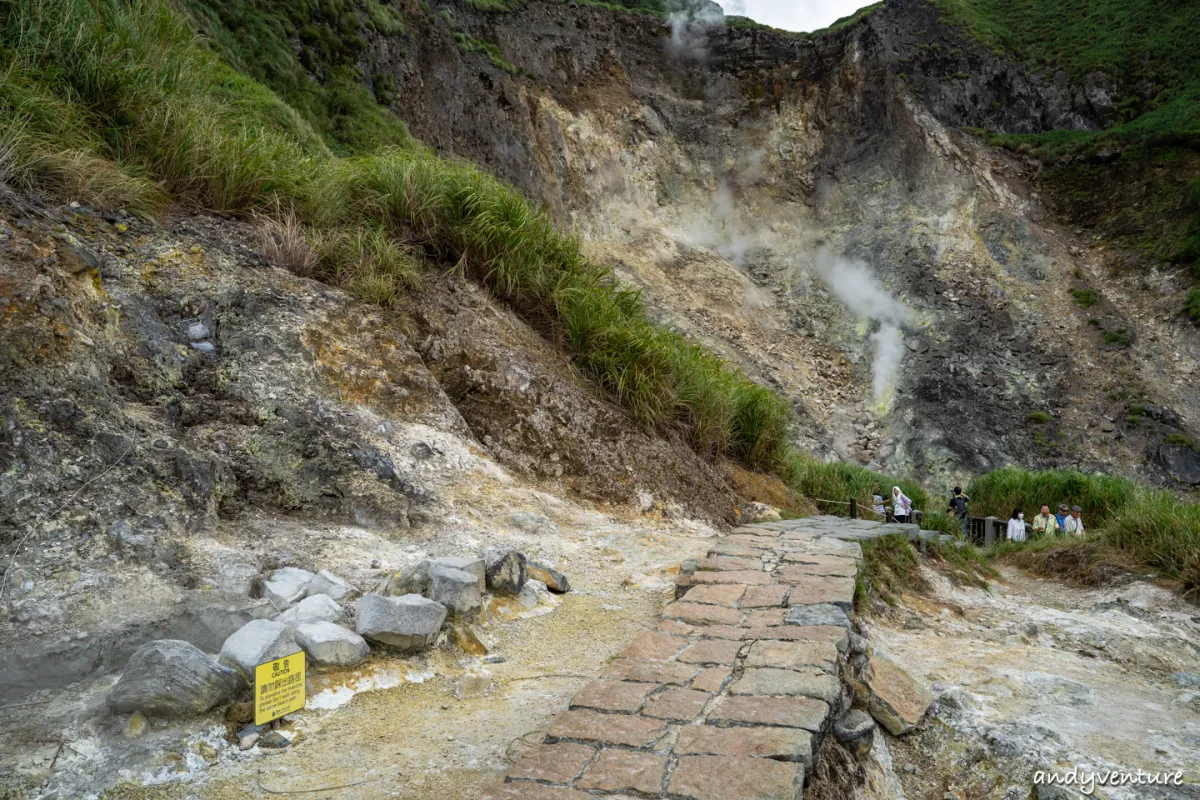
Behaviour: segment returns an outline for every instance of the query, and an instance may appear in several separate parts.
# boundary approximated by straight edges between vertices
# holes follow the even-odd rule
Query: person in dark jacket
[[[962,528],[962,532],[964,539],[968,536],[969,513],[969,497],[964,494],[961,486],[954,486],[954,495],[949,504],[948,512],[953,513],[959,520]]]

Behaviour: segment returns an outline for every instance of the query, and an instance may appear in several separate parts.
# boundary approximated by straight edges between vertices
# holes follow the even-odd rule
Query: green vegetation
[[[1162,576],[1179,582],[1187,592],[1200,588],[1200,505],[1182,500],[1166,492],[1148,489],[1122,478],[1097,474],[1089,475],[1073,471],[1029,471],[1010,467],[991,472],[973,481],[968,488],[974,513],[1007,519],[1014,508],[1024,509],[1029,519],[1043,503],[1055,508],[1061,502],[1083,507],[1089,538],[1102,557],[1113,563],[1129,563],[1156,570]]]
[[[405,20],[394,7],[375,0],[181,0],[195,27],[227,63],[270,88],[304,119],[338,152],[366,151],[388,145],[412,146],[412,141],[403,123],[386,107],[395,99],[386,93],[391,85],[367,84],[358,65],[366,50],[366,37],[372,33],[395,37],[405,33]],[[240,91],[232,91],[226,100],[237,103]],[[47,10],[63,4],[53,1],[46,4]]]
[[[1172,433],[1165,437],[1164,443],[1170,445],[1174,445],[1186,447],[1195,450],[1197,449],[1194,443],[1186,436],[1177,432],[1176,433]]]
[[[825,462],[803,453],[791,452],[781,472],[782,477],[797,494],[817,501],[823,513],[846,515],[849,509],[843,505],[821,504],[820,499],[844,504],[851,498],[856,498],[863,517],[870,518],[874,486],[877,482],[886,501],[890,503],[892,486],[898,486],[912,500],[914,508],[924,511],[927,518],[937,516],[941,509],[928,509],[928,496],[920,484],[910,479],[898,479],[872,471],[862,466],[845,462]]]
[[[837,19],[826,28],[819,31],[815,31],[813,35],[832,32],[851,26],[873,13],[883,8],[885,3],[879,2],[861,8],[850,15]]]
[[[863,562],[856,579],[856,600],[859,608],[869,608],[873,600],[877,599],[887,605],[895,606],[902,593],[928,595],[932,593],[932,587],[922,574],[916,545],[901,536],[895,534],[862,542]],[[1000,576],[982,552],[969,544],[958,546],[926,542],[925,549],[929,565],[957,585],[988,589],[989,580]]]
[[[487,56],[490,63],[498,69],[513,75],[519,74],[523,72],[506,59],[497,44],[488,40],[472,38],[461,32],[455,31],[454,38],[461,53],[481,53]]]
[[[1099,298],[1094,290],[1090,289],[1072,289],[1071,294],[1076,304],[1081,308],[1086,310],[1096,304]]]
[[[1049,412],[1037,410],[1029,413],[1026,418],[1027,423],[1040,425],[1049,423],[1055,418]]]
[[[1190,289],[1185,301],[1184,312],[1193,323],[1200,326],[1200,286],[1195,286]]]
[[[583,255],[577,238],[557,232],[549,218],[514,190],[470,165],[437,158],[398,133],[390,147],[354,157],[333,157],[311,125],[259,84],[234,72],[200,45],[186,19],[162,3],[127,3],[122,0],[50,0],[11,8],[0,20],[0,115],[9,122],[0,139],[4,173],[18,184],[37,183],[103,207],[122,205],[149,215],[176,201],[235,214],[255,212],[274,220],[267,236],[284,242],[291,261],[371,302],[391,303],[417,276],[422,261],[455,265],[491,288],[529,322],[574,355],[578,367],[644,425],[682,435],[704,455],[730,457],[761,469],[781,465],[790,411],[785,401],[677,334],[647,321],[639,296]]]

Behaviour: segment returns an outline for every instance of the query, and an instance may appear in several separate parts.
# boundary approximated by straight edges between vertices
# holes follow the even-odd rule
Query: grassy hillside
[[[780,463],[790,414],[786,402],[674,333],[647,321],[637,294],[620,286],[606,270],[587,260],[574,236],[557,231],[547,216],[512,189],[470,165],[436,158],[390,121],[374,127],[387,146],[344,157],[333,155],[306,116],[323,119],[312,107],[298,113],[261,84],[231,68],[197,38],[188,18],[164,3],[115,0],[48,0],[2,6],[0,17],[0,178],[104,206],[124,206],[150,216],[171,202],[273,218],[289,252],[314,252],[294,262],[370,301],[388,303],[420,276],[424,262],[458,266],[487,285],[538,329],[572,353],[580,369],[645,425],[685,437],[699,452],[762,467]],[[347,151],[357,139],[331,136]]]
[[[1200,63],[1195,43],[1200,35],[1200,3],[1165,0],[933,0],[948,20],[996,51],[1008,54],[1034,70],[1050,73],[1063,69],[1075,86],[1081,84],[1089,73],[1101,71],[1116,81],[1119,89],[1110,126],[1101,131],[1051,131],[1029,135],[990,135],[993,144],[1032,153],[1052,163],[1042,181],[1071,220],[1095,228],[1117,244],[1153,263],[1173,263],[1188,266],[1195,281],[1200,281]],[[1200,288],[1195,287],[1185,302],[1183,312],[1200,325]],[[1115,151],[1121,153],[1117,164],[1106,163]],[[1138,195],[1138,203],[1127,202],[1130,194]]]

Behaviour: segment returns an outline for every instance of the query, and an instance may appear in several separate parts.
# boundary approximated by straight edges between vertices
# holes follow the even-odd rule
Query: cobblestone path
[[[855,576],[862,553],[857,541],[911,528],[833,517],[810,518],[745,526],[718,541],[705,558],[684,567],[677,582],[676,600],[665,606],[657,630],[640,634],[608,667],[601,678],[582,688],[551,726],[544,740],[518,761],[485,800],[573,800],[612,795],[693,800],[798,800],[823,736],[839,713],[849,707],[849,695],[839,676],[848,646]]]

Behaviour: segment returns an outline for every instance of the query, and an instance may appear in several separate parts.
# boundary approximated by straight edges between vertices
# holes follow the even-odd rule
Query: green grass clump
[[[1049,423],[1055,418],[1049,412],[1037,410],[1029,413],[1026,418],[1027,423],[1040,425]]]
[[[1138,485],[1124,478],[1066,470],[1031,471],[1013,467],[1007,467],[987,473],[973,480],[967,488],[967,493],[971,498],[972,513],[978,516],[992,516],[1007,520],[1015,507],[1025,510],[1027,520],[1037,513],[1042,504],[1048,504],[1053,511],[1060,503],[1077,504],[1085,509],[1086,521],[1092,525],[1100,525],[1133,500],[1141,490]]]
[[[1186,298],[1184,308],[1184,312],[1191,321],[1198,326],[1200,326],[1200,286],[1195,286],[1190,289]]]
[[[878,482],[886,503],[890,504],[891,488],[898,485],[912,501],[914,509],[922,510],[926,521],[931,521],[941,516],[945,508],[930,508],[928,495],[920,484],[910,479],[900,479],[872,471],[862,466],[845,462],[825,462],[803,453],[793,451],[788,453],[786,462],[780,474],[797,495],[808,497],[816,501],[825,500],[844,503],[851,498],[857,499],[861,516],[871,518],[873,486]],[[849,514],[846,505],[824,504],[817,502],[823,513],[842,515]]]
[[[1193,449],[1197,449],[1191,440],[1186,436],[1177,432],[1176,433],[1172,433],[1165,437],[1164,443],[1170,445],[1174,445],[1186,447]]]
[[[163,3],[117,0],[48,0],[17,6],[0,18],[0,108],[9,122],[0,135],[0,168],[12,183],[69,191],[73,198],[104,206],[125,205],[147,215],[174,201],[219,211],[263,215],[266,242],[302,271],[344,287],[366,301],[390,305],[418,278],[423,261],[456,266],[486,285],[532,325],[572,354],[579,369],[645,426],[682,436],[707,456],[727,456],[764,470],[781,464],[790,412],[786,402],[677,334],[648,321],[639,296],[585,256],[576,237],[558,231],[545,212],[532,206],[520,193],[467,163],[440,159],[410,141],[351,157],[335,156],[312,125],[258,83],[233,71],[200,43],[186,18]]]
[[[461,32],[454,32],[454,38],[460,52],[464,54],[473,53],[480,53],[485,55],[493,66],[507,73],[514,75],[521,73],[520,69],[507,60],[497,44],[488,40],[473,38]]]
[[[1088,309],[1095,305],[1099,299],[1094,289],[1072,289],[1071,293],[1076,305],[1083,309]]]
[[[927,594],[931,587],[921,573],[919,559],[914,549],[904,537],[893,534],[862,542],[863,561],[856,579],[856,600],[860,608],[867,608],[874,597],[890,606],[894,606],[903,592]]]

